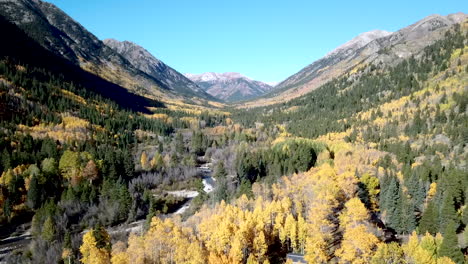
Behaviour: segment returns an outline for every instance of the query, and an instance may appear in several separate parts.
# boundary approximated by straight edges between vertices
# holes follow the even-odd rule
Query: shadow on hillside
[[[43,68],[59,76],[63,76],[65,80],[79,84],[87,89],[112,100],[124,108],[144,113],[152,113],[145,107],[164,107],[163,103],[137,95],[118,85],[103,79],[91,73],[85,71],[78,66],[65,59],[58,56],[44,48],[15,25],[6,20],[3,16],[0,16],[0,27],[2,30],[2,41],[0,41],[0,59],[8,58],[19,63],[39,68]]]

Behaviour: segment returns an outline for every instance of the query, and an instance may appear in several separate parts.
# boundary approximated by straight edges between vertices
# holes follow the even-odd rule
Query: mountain
[[[453,25],[464,21],[468,16],[462,12],[445,16],[437,15],[431,15],[409,26],[392,33],[387,31],[377,30],[372,31],[361,34],[330,52],[320,59],[314,62],[288,78],[277,85],[274,90],[260,99],[253,102],[249,102],[243,105],[244,107],[249,106],[268,105],[293,99],[302,95],[306,94],[333,79],[347,72],[356,72],[368,65],[376,65],[381,63],[388,66],[397,64],[403,60],[419,53],[427,46],[442,38],[447,30]]]
[[[222,100],[229,102],[240,101],[254,98],[262,95],[274,88],[269,84],[253,80],[238,73],[233,72],[219,73],[207,72],[209,73],[197,74],[184,74],[190,79],[201,87],[211,95]]]
[[[206,98],[214,99],[193,82],[183,75],[156,58],[144,48],[130,41],[120,41],[113,39],[106,39],[102,42],[129,61],[131,65],[152,77],[160,81],[166,87],[179,93]]]
[[[0,15],[23,30],[30,37],[46,49],[80,67],[85,70],[123,87],[131,91],[150,98],[163,101],[183,100],[191,103],[193,98],[213,99],[187,80],[181,81],[182,77],[167,68],[166,74],[152,75],[140,69],[126,58],[108,46],[61,10],[52,4],[38,0],[1,0],[0,5]],[[190,84],[186,87],[182,85]]]

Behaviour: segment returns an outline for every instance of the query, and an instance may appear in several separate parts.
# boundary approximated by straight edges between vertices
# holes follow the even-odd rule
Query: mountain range
[[[1,0],[0,5],[0,13],[4,18],[18,27],[34,40],[47,50],[81,68],[104,79],[117,84],[133,92],[151,99],[166,102],[183,100],[192,104],[204,104],[196,100],[214,100],[214,98],[206,93],[196,85],[179,73],[155,58],[144,49],[130,42],[120,42],[113,40],[107,40],[103,42],[57,7],[52,4],[38,0]]]
[[[372,31],[361,34],[348,42],[340,46],[324,56],[324,57],[312,63],[278,84],[272,92],[262,97],[250,102],[241,105],[241,107],[250,107],[264,105],[269,105],[290,100],[301,96],[310,92],[336,77],[346,73],[355,73],[369,65],[383,64],[388,66],[395,65],[403,60],[412,56],[416,56],[427,46],[442,38],[447,30],[452,26],[465,20],[468,16],[462,12],[445,16],[437,15],[431,15],[409,26],[392,33],[387,31],[377,30]]]
[[[201,74],[185,74],[185,75],[212,96],[227,102],[231,102],[252,99],[267,93],[273,89],[273,86],[262,82],[253,80],[236,72],[218,73],[208,72]]]
[[[100,40],[81,25],[52,4],[38,0],[1,0],[0,5],[0,14],[8,21],[16,25],[45,49],[86,71],[144,97],[169,104],[179,101],[190,104],[206,105],[207,101],[221,100],[226,102],[247,101],[237,104],[241,107],[268,105],[289,100],[306,94],[332,79],[347,72],[356,72],[368,65],[377,64],[393,65],[406,58],[417,55],[424,47],[441,38],[449,27],[466,19],[467,15],[462,13],[452,14],[447,16],[431,15],[403,29],[393,32],[378,30],[363,33],[332,51],[275,86],[248,78],[238,73],[220,73],[186,74],[185,76],[156,58],[144,48],[130,41],[118,41],[114,39]]]

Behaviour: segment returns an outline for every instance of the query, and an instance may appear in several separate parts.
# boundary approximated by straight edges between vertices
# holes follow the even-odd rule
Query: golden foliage
[[[92,230],[86,232],[83,238],[83,242],[80,248],[80,252],[82,256],[81,262],[85,264],[109,264],[110,260],[109,252],[104,248],[98,248],[97,243]]]
[[[147,233],[142,236],[131,235],[129,239],[129,245],[127,251],[127,255],[130,263],[134,264],[145,263],[205,263],[204,258],[205,256],[198,240],[192,233],[190,229],[182,228],[171,220],[167,219],[163,221],[156,217],[152,219],[150,227]],[[124,254],[120,252],[119,254]]]
[[[70,99],[80,104],[85,105],[87,104],[86,100],[82,97],[73,93],[73,92],[64,89],[60,89],[60,91],[64,96],[65,97]]]
[[[336,255],[339,257],[339,263],[369,263],[373,255],[373,252],[379,241],[377,237],[369,231],[369,228],[364,224],[368,217],[368,213],[363,203],[357,198],[352,198],[345,204],[345,208],[340,217],[340,224],[344,231],[343,239],[341,243],[341,247],[336,251]]]
[[[61,142],[67,142],[73,140],[79,140],[81,141],[86,140],[92,137],[90,131],[91,127],[94,130],[103,130],[103,128],[96,125],[92,125],[86,120],[66,114],[62,114],[62,122],[59,124],[48,124],[42,123],[32,127],[27,126],[20,124],[17,128],[18,130],[29,134],[35,138],[43,138],[48,137],[52,138]]]

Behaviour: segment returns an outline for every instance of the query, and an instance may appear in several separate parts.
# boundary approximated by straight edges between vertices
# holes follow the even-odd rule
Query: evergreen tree
[[[245,194],[248,198],[253,198],[254,196],[252,190],[252,185],[249,180],[246,180],[242,181],[239,187],[238,196],[239,197]]]
[[[53,241],[55,234],[55,224],[52,217],[50,216],[48,216],[45,221],[42,228],[42,236],[44,240],[51,242]]]
[[[185,147],[183,139],[183,135],[179,132],[178,132],[175,137],[175,150],[178,155],[181,155],[185,153]]]
[[[104,227],[99,223],[98,223],[93,230],[93,235],[96,241],[96,247],[99,248],[103,248],[107,250],[108,251],[110,251],[111,248],[110,239],[109,235]]]
[[[439,219],[438,215],[438,211],[433,201],[430,201],[420,220],[419,226],[420,234],[424,234],[424,233],[428,232],[433,235],[435,235],[438,231],[438,219]]]
[[[5,148],[4,147],[1,158],[2,163],[3,171],[5,171],[10,168],[11,168],[11,162],[10,155],[7,149]]]
[[[216,166],[214,173],[214,175],[213,175],[216,179],[221,178],[225,178],[227,175],[227,173],[225,169],[224,164],[222,161],[219,161]]]
[[[464,258],[463,254],[458,246],[458,240],[456,232],[457,225],[452,221],[449,221],[444,231],[443,240],[439,250],[439,255],[442,256],[446,256],[450,258],[456,262],[457,263],[463,263],[464,259]]]
[[[401,213],[402,215],[401,208],[402,208],[401,201],[401,197],[402,191],[398,180],[396,177],[392,177],[390,184],[386,193],[385,202],[387,225],[395,230],[400,233],[402,232],[401,219]]]
[[[415,230],[416,226],[416,220],[414,207],[414,203],[410,198],[403,194],[400,187],[400,191],[401,203],[400,201],[401,208],[400,231],[401,233],[408,234]]]
[[[197,132],[193,132],[192,137],[192,152],[199,156],[203,155],[204,153],[203,140],[204,142],[203,135],[200,131],[195,131]]]
[[[38,209],[40,206],[42,202],[41,195],[41,188],[39,185],[37,178],[33,175],[30,180],[29,189],[27,195],[27,202],[28,206],[32,209]]]
[[[213,192],[213,197],[215,202],[219,202],[223,200],[227,202],[228,202],[228,187],[226,179],[221,179],[217,181],[217,186],[215,190]]]
[[[158,152],[162,154],[164,150],[164,146],[163,146],[162,142],[158,141]]]
[[[443,232],[446,230],[448,224],[451,222],[455,225],[455,228],[458,228],[458,224],[459,222],[457,214],[455,210],[454,203],[454,199],[451,191],[446,191],[444,197],[440,206],[439,223],[439,230]]]

